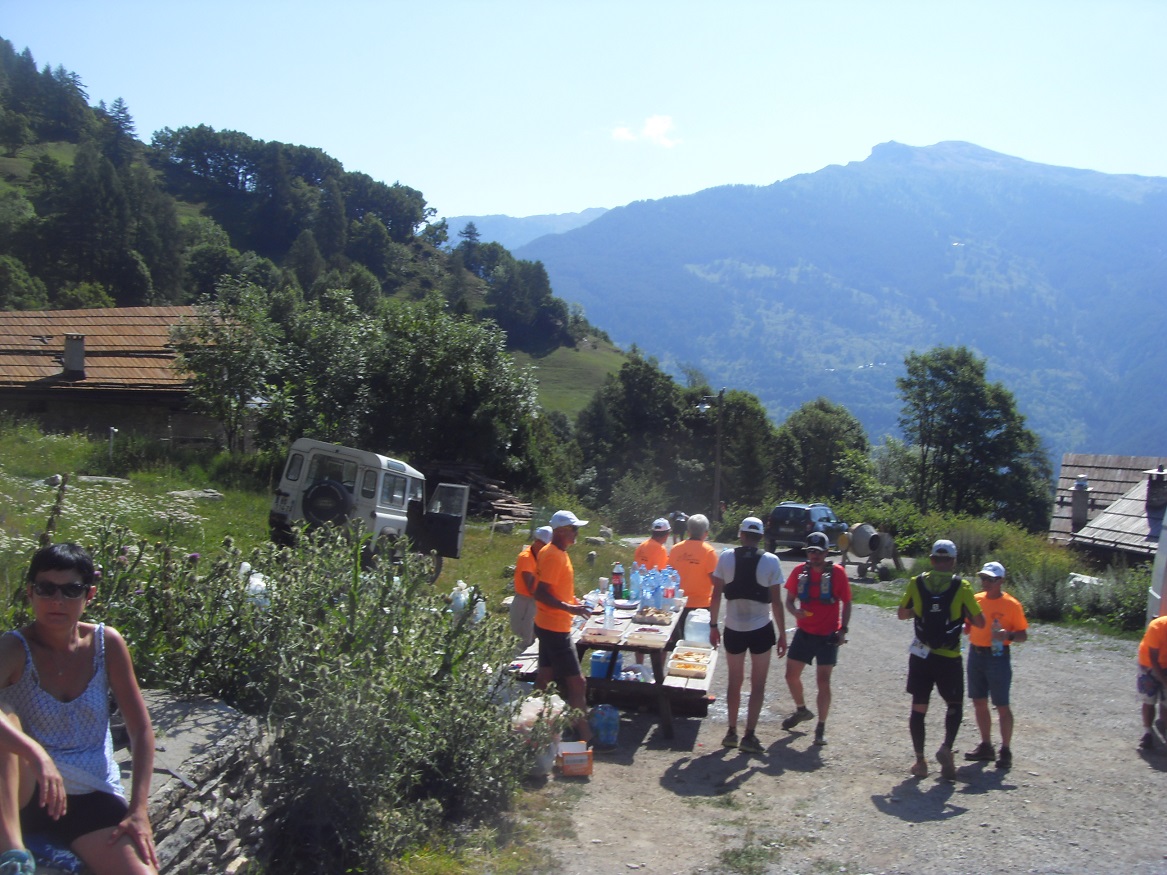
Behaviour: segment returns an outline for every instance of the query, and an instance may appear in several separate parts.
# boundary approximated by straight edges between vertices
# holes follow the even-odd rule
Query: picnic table
[[[588,663],[584,658],[587,651],[605,651],[610,654],[603,674],[586,677],[589,702],[614,701],[619,703],[650,704],[657,708],[662,734],[667,738],[674,737],[672,718],[675,707],[702,717],[707,713],[710,683],[717,664],[717,651],[709,650],[707,669],[702,673],[670,672],[668,647],[679,622],[684,602],[682,598],[666,624],[657,625],[635,622],[636,608],[626,608],[615,611],[612,629],[604,629],[602,612],[594,613],[582,628],[574,631],[573,636],[581,664],[586,670]],[[617,653],[642,653],[648,656],[653,678],[651,682],[628,680],[615,676]],[[512,660],[509,669],[525,680],[534,680],[537,670],[538,640]]]
[[[650,623],[639,621],[637,610],[632,608],[616,611],[611,628],[604,628],[602,614],[592,616],[576,636],[576,646],[582,665],[586,651],[605,651],[610,654],[603,674],[589,676],[587,680],[589,700],[598,700],[613,697],[623,701],[655,703],[659,716],[662,735],[666,738],[674,738],[673,711],[675,699],[699,702],[706,706],[709,685],[716,663],[716,652],[711,650],[702,671],[681,672],[674,666],[671,670],[668,661],[668,649],[680,618],[684,600],[680,598],[674,611],[669,612],[668,622]],[[620,653],[644,654],[648,656],[653,676],[651,684],[640,679],[628,680],[616,676],[615,669]]]

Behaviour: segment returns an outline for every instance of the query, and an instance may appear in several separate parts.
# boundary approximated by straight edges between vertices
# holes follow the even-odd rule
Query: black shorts
[[[744,653],[747,649],[754,654],[761,654],[776,646],[777,642],[777,636],[772,622],[757,629],[744,632],[725,628],[722,638],[727,653],[734,654]]]
[[[912,697],[913,704],[928,704],[934,686],[944,702],[961,704],[964,694],[964,674],[961,656],[949,657],[930,653],[926,659],[913,654],[909,656],[909,666],[906,690]]]
[[[66,813],[58,820],[53,820],[39,803],[39,789],[34,789],[33,799],[20,812],[21,831],[26,834],[40,834],[59,844],[69,847],[77,838],[101,829],[113,829],[124,819],[128,811],[128,805],[123,799],[110,793],[97,791],[84,794],[67,795]]]
[[[792,642],[787,652],[787,659],[807,664],[817,661],[820,666],[836,666],[839,647],[834,641],[835,635],[828,636],[818,635],[805,632],[801,629],[796,629]]]
[[[576,648],[571,641],[570,633],[556,632],[543,629],[536,625],[534,632],[539,645],[538,654],[538,668],[553,668],[556,678],[566,678],[576,676],[583,676]]]

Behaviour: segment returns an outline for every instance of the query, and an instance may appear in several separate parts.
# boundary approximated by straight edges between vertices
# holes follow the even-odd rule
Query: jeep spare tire
[[[321,526],[331,524],[339,524],[345,521],[354,506],[354,497],[343,484],[333,480],[323,480],[309,488],[302,500],[303,515],[312,525]]]

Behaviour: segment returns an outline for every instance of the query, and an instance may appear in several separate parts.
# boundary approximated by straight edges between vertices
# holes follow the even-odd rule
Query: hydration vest
[[[819,600],[824,604],[831,604],[837,601],[833,594],[833,563],[828,563],[824,566],[819,584],[820,588]],[[804,563],[803,568],[798,579],[798,596],[800,603],[805,603],[811,600],[810,592],[812,584],[810,578],[810,566]]]
[[[768,589],[757,582],[757,568],[763,553],[755,547],[736,547],[734,551],[735,560],[734,579],[725,585],[724,595],[727,600],[738,599],[747,599],[765,603],[770,603],[770,594]]]
[[[916,578],[917,590],[921,598],[922,616],[914,617],[915,633],[918,640],[932,649],[958,650],[964,623],[963,617],[951,618],[951,607],[958,591],[963,582],[959,575],[953,575],[950,585],[943,591],[939,593],[932,592],[924,583],[928,573],[923,573]]]

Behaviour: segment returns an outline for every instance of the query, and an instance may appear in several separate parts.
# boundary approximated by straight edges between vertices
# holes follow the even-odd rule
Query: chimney
[[[62,377],[67,380],[85,380],[85,335],[67,334],[65,340]]]
[[[1071,532],[1075,533],[1085,526],[1088,520],[1089,498],[1090,487],[1088,485],[1088,478],[1086,474],[1079,474],[1071,491]]]
[[[1146,506],[1147,510],[1164,508],[1167,504],[1167,475],[1164,470],[1164,466],[1160,464],[1157,468],[1143,472],[1148,475],[1147,483]]]

